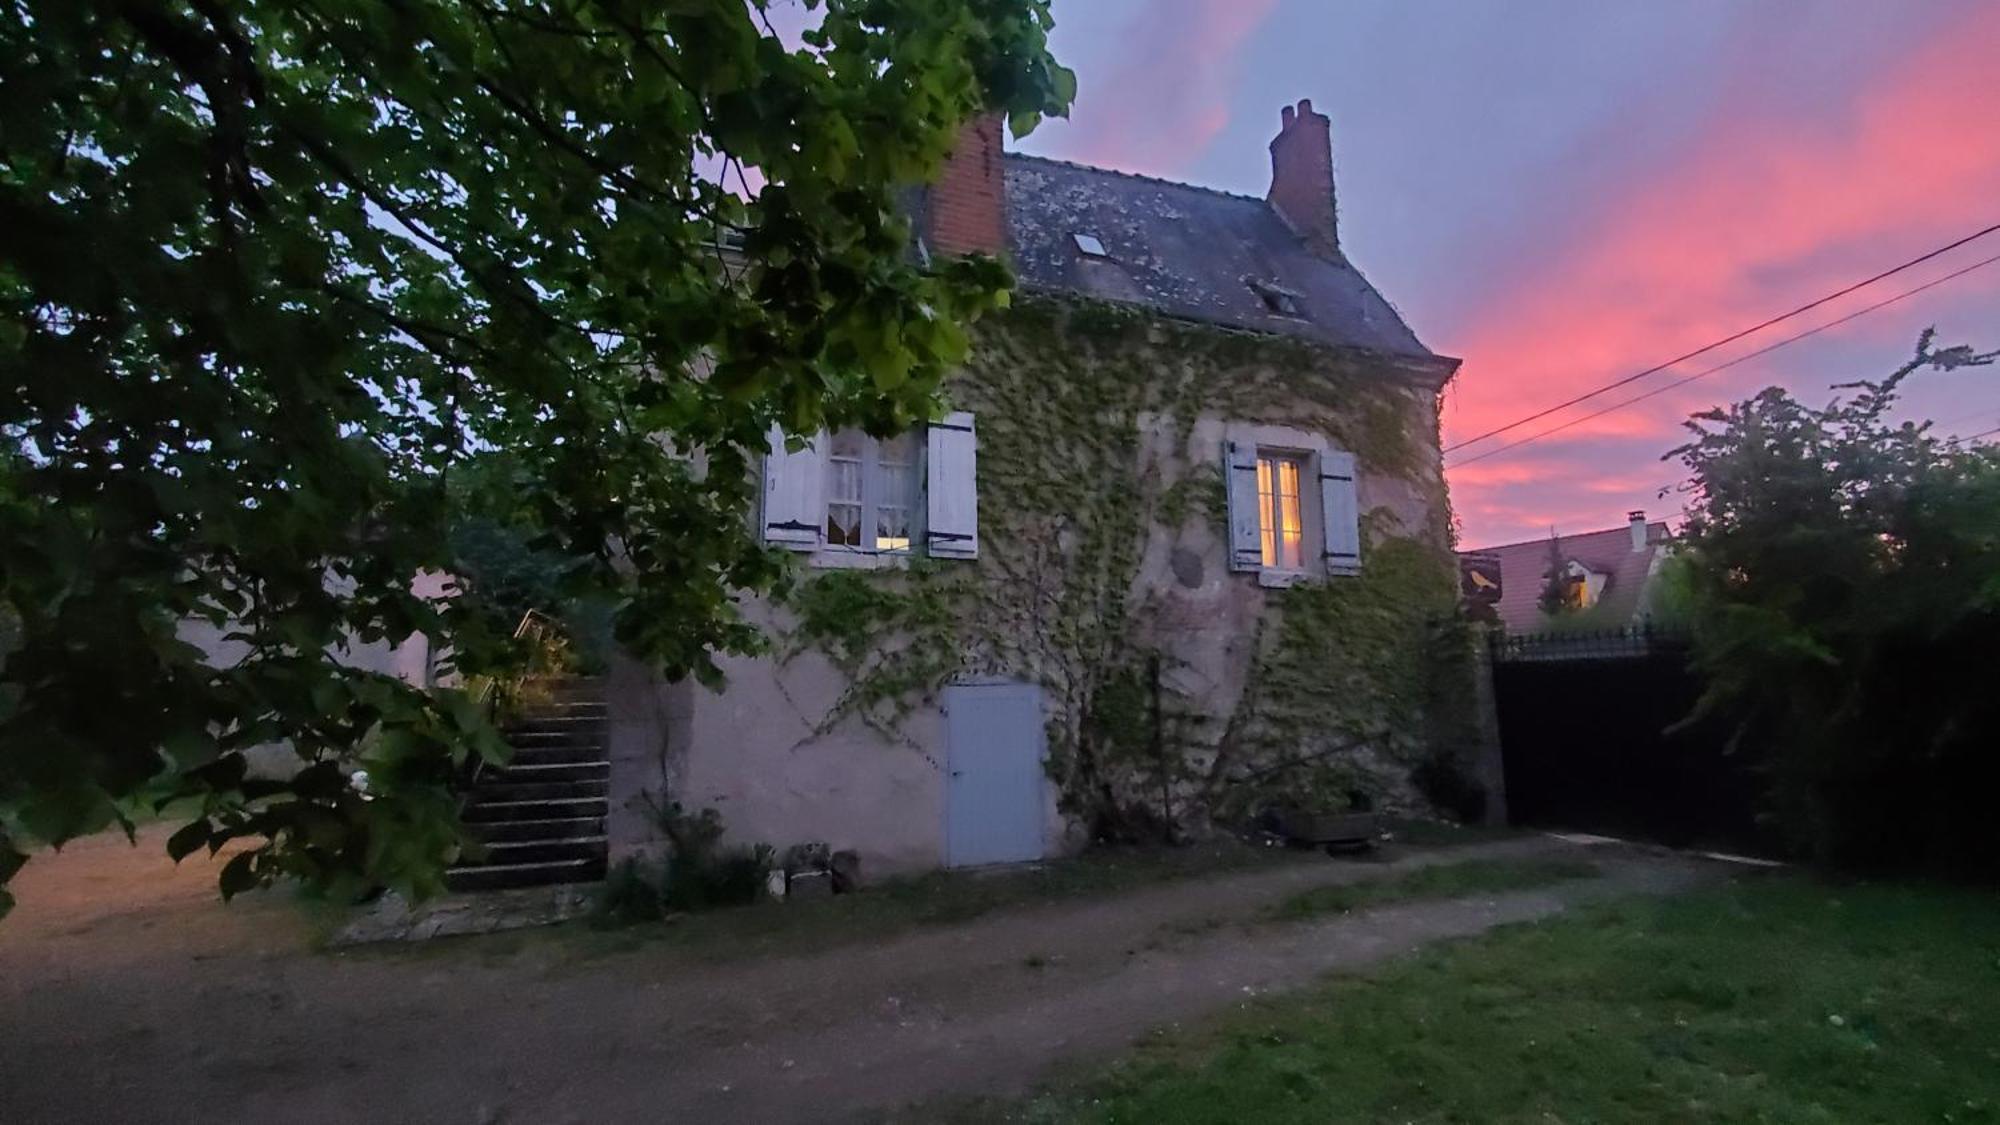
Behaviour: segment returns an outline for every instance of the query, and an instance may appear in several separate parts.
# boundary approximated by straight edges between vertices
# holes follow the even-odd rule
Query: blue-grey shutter
[[[1357,575],[1361,567],[1358,499],[1356,488],[1356,461],[1351,453],[1334,450],[1323,453],[1320,458],[1320,487],[1325,545],[1325,562],[1328,575]]]
[[[973,413],[953,412],[927,429],[926,466],[927,515],[926,540],[928,553],[935,557],[976,559],[978,552],[977,435]]]
[[[1258,486],[1258,460],[1255,446],[1246,443],[1224,442],[1224,466],[1229,528],[1229,566],[1233,571],[1257,571],[1262,569],[1262,550]]]
[[[826,516],[824,481],[823,435],[817,435],[799,451],[788,450],[783,430],[774,426],[770,432],[770,450],[764,464],[762,523],[764,542],[799,550],[814,550],[823,544]]]

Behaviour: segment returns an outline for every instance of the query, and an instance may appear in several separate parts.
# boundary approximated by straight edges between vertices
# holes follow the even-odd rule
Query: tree
[[[1069,103],[1075,80],[1048,56],[1049,0],[806,0],[819,22],[789,51],[753,0],[12,0],[0,41],[0,544],[0,584],[17,633],[0,672],[0,882],[25,860],[21,848],[103,829],[146,800],[199,808],[168,845],[175,857],[244,836],[256,842],[222,871],[225,895],[285,874],[329,886],[432,890],[461,842],[449,780],[466,755],[505,753],[473,700],[343,668],[330,654],[341,641],[441,637],[464,673],[503,667],[508,649],[479,615],[411,595],[411,576],[447,562],[451,475],[473,452],[507,450],[506,505],[544,547],[576,560],[565,587],[615,599],[620,642],[669,674],[717,675],[711,653],[756,645],[734,597],[772,586],[783,570],[743,529],[753,463],[774,423],[793,435],[842,424],[895,431],[935,411],[941,374],[966,353],[965,323],[1004,303],[1010,276],[987,257],[915,265],[893,193],[934,173],[964,121],[1004,113],[1018,135]],[[229,625],[248,649],[242,663],[218,669],[175,634],[186,619]],[[283,780],[246,777],[245,749],[289,742],[301,768]],[[365,763],[372,800],[345,780]]]
[[[1537,602],[1545,617],[1556,618],[1574,607],[1572,591],[1575,582],[1568,570],[1568,562],[1563,553],[1560,540],[1551,527],[1545,584]]]
[[[2000,354],[1936,348],[1926,331],[1912,360],[1882,380],[1842,385],[1855,394],[1815,410],[1777,388],[1689,421],[1693,440],[1672,452],[1693,474],[1679,594],[1694,629],[1695,662],[1708,681],[1698,712],[1734,722],[1742,748],[1767,760],[1777,821],[1798,846],[1836,864],[2000,871],[2000,829],[1989,808],[2000,779],[2000,700],[1991,682],[2000,620],[2000,452],[1934,437],[1928,424],[1892,424],[1887,418],[1905,380],[1923,369],[1952,370],[1989,365]]]

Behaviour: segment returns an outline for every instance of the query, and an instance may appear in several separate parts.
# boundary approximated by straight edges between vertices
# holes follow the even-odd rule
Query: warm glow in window
[[[1262,541],[1262,565],[1268,568],[1291,570],[1302,569],[1304,531],[1300,495],[1301,465],[1298,458],[1267,454],[1258,458],[1259,519]]]
[[[854,429],[831,433],[828,442],[826,496],[826,544],[870,552],[902,552],[910,550],[917,489],[918,447],[914,434],[879,440]]]
[[[875,536],[874,549],[880,551],[908,551],[911,545],[912,525],[911,511],[916,469],[915,443],[912,435],[905,434],[878,443]]]

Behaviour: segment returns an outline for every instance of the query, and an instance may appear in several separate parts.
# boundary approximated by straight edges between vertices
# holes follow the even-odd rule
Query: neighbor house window
[[[1264,567],[1281,570],[1299,570],[1304,568],[1303,555],[1304,529],[1301,496],[1303,458],[1297,455],[1260,452],[1257,463],[1259,522],[1261,534],[1261,562]]]
[[[828,437],[825,542],[828,546],[871,552],[907,552],[911,544],[917,460],[915,439],[910,433],[887,439],[875,439],[858,430],[841,430]]]

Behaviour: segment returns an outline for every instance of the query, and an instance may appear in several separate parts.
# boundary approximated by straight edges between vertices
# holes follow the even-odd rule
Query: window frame
[[[1260,556],[1261,569],[1278,574],[1301,575],[1308,572],[1306,544],[1308,540],[1306,515],[1307,481],[1312,478],[1313,455],[1306,451],[1262,445],[1254,447],[1258,470],[1258,514],[1261,548],[1268,545],[1269,550]],[[1284,521],[1281,507],[1285,499],[1281,469],[1288,466],[1292,471],[1293,492],[1290,499],[1296,510],[1294,557],[1290,566],[1284,563]],[[1264,489],[1266,464],[1271,466],[1270,482],[1272,486],[1268,494]]]
[[[1262,566],[1261,553],[1255,567],[1230,565],[1237,573],[1255,574],[1258,585],[1268,588],[1285,588],[1322,579],[1351,576],[1352,571],[1337,570],[1327,556],[1324,499],[1326,459],[1340,449],[1327,433],[1270,423],[1228,421],[1223,424],[1223,442],[1247,452],[1253,466],[1272,455],[1297,459],[1301,469],[1300,503],[1302,531],[1300,565],[1297,569]],[[1260,533],[1265,519],[1259,495],[1258,525]]]
[[[826,432],[825,466],[819,515],[824,527],[819,547],[812,552],[812,565],[832,568],[904,565],[916,552],[916,544],[923,542],[927,496],[925,426],[919,425],[899,436],[908,442],[909,491],[906,497],[908,540],[902,548],[881,548],[873,545],[886,490],[881,457],[883,441],[857,428]],[[858,502],[834,500],[835,462],[834,443],[840,435],[852,432],[860,441],[859,475],[860,491]],[[830,535],[830,509],[837,503],[852,503],[859,508],[859,527],[863,544],[834,543]]]

